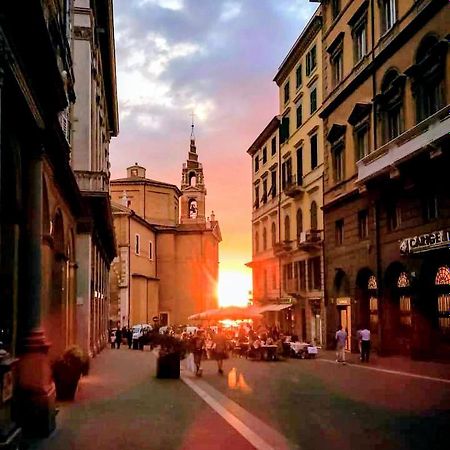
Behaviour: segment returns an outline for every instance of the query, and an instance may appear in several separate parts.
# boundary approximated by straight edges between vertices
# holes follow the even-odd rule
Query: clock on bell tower
[[[181,204],[180,221],[182,224],[191,223],[206,223],[205,210],[205,202],[206,190],[204,182],[203,168],[201,163],[198,162],[198,155],[196,149],[194,130],[194,124],[192,124],[192,130],[190,140],[190,147],[187,161],[183,163],[182,174],[181,189],[182,195],[180,199]]]

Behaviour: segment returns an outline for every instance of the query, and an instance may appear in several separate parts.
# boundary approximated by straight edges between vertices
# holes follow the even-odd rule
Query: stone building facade
[[[319,9],[307,25],[280,66],[274,80],[279,88],[280,114],[272,120],[247,151],[252,156],[253,192],[253,214],[252,218],[253,254],[251,265],[253,272],[253,302],[265,304],[269,322],[277,322],[286,331],[293,332],[303,339],[321,344],[325,333],[323,297],[323,228],[322,213],[323,157],[322,122],[318,116],[322,100],[322,38],[321,34],[322,20]]]
[[[76,102],[71,109],[70,116],[72,139],[71,163],[83,198],[83,213],[78,222],[76,241],[76,250],[78,255],[77,294],[77,341],[82,348],[91,355],[98,353],[106,344],[108,338],[109,300],[109,272],[111,263],[116,254],[116,249],[109,191],[110,168],[109,157],[109,146],[111,138],[118,134],[118,113],[115,70],[114,35],[112,0],[93,2],[86,0],[75,0],[73,14],[73,52]]]
[[[121,325],[131,326],[138,323],[149,323],[157,316],[160,324],[187,324],[189,315],[218,306],[217,293],[220,229],[213,213],[208,218],[205,211],[206,191],[202,166],[199,162],[194,139],[192,137],[187,161],[183,164],[181,189],[174,185],[146,178],[146,169],[136,164],[128,168],[126,178],[111,181],[111,194],[119,257],[113,263],[114,271],[111,275],[111,291],[116,294],[116,316],[111,316],[112,321],[119,321]]]
[[[357,350],[356,330],[361,326],[370,326],[374,347],[383,354],[400,353],[420,358],[449,356],[450,310],[450,276],[449,241],[450,207],[446,173],[449,162],[449,86],[448,27],[450,12],[447,1],[372,0],[368,1],[322,1],[323,28],[324,102],[320,116],[324,119],[325,151],[324,200],[326,291],[329,343],[340,323],[349,330],[349,350]]]

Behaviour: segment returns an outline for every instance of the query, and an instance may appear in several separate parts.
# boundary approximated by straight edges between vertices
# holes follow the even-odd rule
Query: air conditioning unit
[[[298,238],[298,242],[301,243],[305,242],[306,240],[306,232],[300,232]]]

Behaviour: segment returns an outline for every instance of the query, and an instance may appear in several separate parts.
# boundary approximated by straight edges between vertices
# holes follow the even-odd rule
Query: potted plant
[[[83,371],[83,365],[85,364],[84,353],[80,347],[76,346],[71,346],[64,351],[63,355],[54,361],[52,365],[52,371],[56,389],[56,396],[58,400],[73,400],[76,392],[79,380]]]
[[[180,360],[185,357],[186,349],[184,343],[176,337],[164,334],[158,334],[155,338],[155,344],[159,346],[159,352],[157,360],[157,369],[156,374],[157,378],[179,378],[180,374]]]

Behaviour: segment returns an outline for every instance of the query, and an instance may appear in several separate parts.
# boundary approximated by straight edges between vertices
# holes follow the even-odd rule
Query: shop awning
[[[280,311],[282,310],[294,306],[291,304],[271,304],[267,305],[261,306],[258,312],[263,313],[263,312],[276,311]]]

